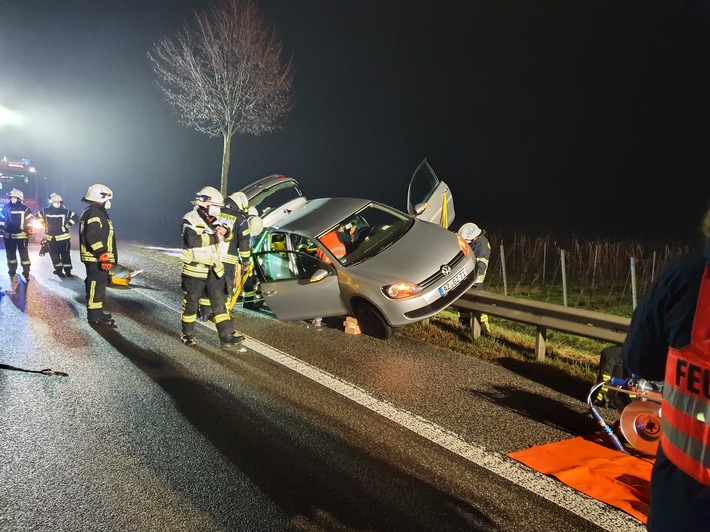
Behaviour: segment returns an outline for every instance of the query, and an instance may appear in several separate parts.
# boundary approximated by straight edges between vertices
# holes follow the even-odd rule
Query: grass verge
[[[586,400],[586,394],[596,380],[601,350],[611,345],[593,340],[548,330],[546,360],[537,362],[534,354],[535,328],[511,321],[490,317],[492,335],[473,340],[471,336],[470,329],[459,321],[458,311],[446,310],[428,320],[399,329],[398,334],[457,352],[511,368],[534,380],[547,384],[556,380],[565,391]]]

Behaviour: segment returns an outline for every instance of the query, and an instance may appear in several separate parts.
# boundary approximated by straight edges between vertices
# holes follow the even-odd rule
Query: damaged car
[[[407,201],[408,213],[373,200],[356,198],[332,198],[306,199],[295,179],[276,175],[264,178],[242,189],[264,222],[264,229],[252,246],[255,271],[265,303],[280,321],[307,320],[319,317],[352,316],[357,319],[361,332],[380,339],[389,339],[397,328],[429,318],[450,305],[472,286],[475,275],[475,259],[467,243],[447,228],[455,216],[452,196],[447,185],[439,180],[425,158],[416,170],[410,183]]]

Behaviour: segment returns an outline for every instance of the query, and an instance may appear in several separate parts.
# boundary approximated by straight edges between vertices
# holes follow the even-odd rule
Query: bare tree
[[[169,103],[177,113],[179,122],[211,137],[221,136],[224,140],[221,179],[221,193],[227,195],[231,140],[235,133],[258,135],[276,130],[290,109],[290,91],[292,84],[292,62],[282,60],[282,46],[272,26],[267,26],[263,15],[254,0],[220,0],[205,11],[195,13],[193,23],[187,23],[174,39],[162,38],[148,54],[159,85]]]

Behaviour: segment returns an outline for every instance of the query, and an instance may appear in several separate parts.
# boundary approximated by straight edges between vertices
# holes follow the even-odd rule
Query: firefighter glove
[[[109,271],[112,267],[113,266],[109,259],[108,254],[109,253],[104,252],[99,258],[99,264],[102,270],[107,271]]]

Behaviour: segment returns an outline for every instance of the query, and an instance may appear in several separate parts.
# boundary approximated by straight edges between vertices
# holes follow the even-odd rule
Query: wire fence
[[[507,237],[500,233],[487,234],[492,250],[486,282],[486,289],[493,291],[499,291],[507,295],[517,295],[570,306],[587,307],[630,316],[639,298],[644,294],[665,264],[674,257],[689,251],[689,243],[675,243],[655,244],[632,240],[615,242],[586,240],[573,236],[568,242],[562,242],[549,237],[531,236],[521,233],[515,233]]]

